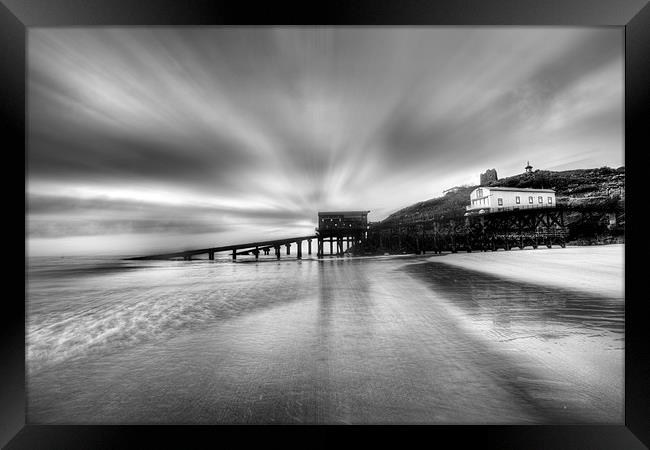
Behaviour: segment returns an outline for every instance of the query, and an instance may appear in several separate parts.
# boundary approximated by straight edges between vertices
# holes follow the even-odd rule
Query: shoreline
[[[517,251],[479,254],[406,255],[308,260],[306,265],[285,259],[279,264],[227,264],[168,262],[139,270],[115,272],[76,272],[73,276],[37,285],[32,294],[30,316],[34,322],[26,341],[34,347],[27,351],[28,371],[39,362],[29,357],[42,350],[49,360],[29,374],[29,421],[36,423],[248,423],[425,423],[429,424],[490,423],[621,423],[623,398],[623,335],[587,321],[556,319],[550,308],[563,308],[565,314],[597,315],[598,306],[619,307],[618,300],[595,298],[594,305],[559,302],[536,294],[534,287],[502,286],[491,280],[473,280],[473,291],[454,289],[455,280],[443,272],[457,272],[460,283],[477,272],[456,270],[434,263],[475,258],[502,260],[516,256]],[[546,253],[556,261],[563,250],[519,251],[530,263]],[[447,290],[432,288],[431,281],[442,285],[447,280]],[[78,301],[60,293],[75,291]]]
[[[438,255],[427,258],[427,261],[445,264],[517,281],[547,286],[551,285],[562,288],[617,298],[624,299],[624,283],[625,279],[624,262],[624,243],[599,246],[568,246],[564,248],[513,249],[508,251],[460,253]]]
[[[607,418],[614,422],[623,417],[624,387],[624,333],[605,329],[598,325],[564,322],[569,317],[587,319],[600,308],[615,309],[623,306],[624,300],[624,244],[594,247],[573,247],[530,250],[445,254],[429,257],[423,265],[415,264],[411,266],[411,273],[418,278],[431,281],[433,289],[439,292],[450,275],[449,269],[469,270],[450,276],[463,285],[470,284],[475,293],[471,296],[478,305],[473,308],[464,306],[463,297],[455,298],[443,294],[439,301],[445,304],[448,312],[468,334],[491,343],[496,354],[508,355],[528,368],[534,379],[546,380],[563,393],[552,401],[562,398],[565,406],[572,410],[592,407],[612,414]],[[526,306],[519,308],[520,301],[524,306],[529,299],[523,292],[520,299],[513,298],[509,301],[501,296],[508,282],[523,283],[537,286],[548,293],[547,300],[553,303],[553,290],[558,289],[575,292],[566,296],[571,305],[558,304],[567,310],[565,319],[554,320],[550,318],[525,322],[521,320],[526,314]],[[428,270],[423,268],[432,264],[436,265]]]

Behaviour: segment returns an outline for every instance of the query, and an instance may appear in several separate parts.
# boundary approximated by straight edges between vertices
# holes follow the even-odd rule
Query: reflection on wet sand
[[[563,409],[570,409],[575,415],[574,420],[580,423],[579,416],[612,423],[623,422],[624,386],[624,301],[622,297],[615,297],[553,287],[553,280],[549,280],[547,285],[510,280],[480,272],[448,265],[442,262],[432,261],[404,266],[403,271],[424,282],[443,299],[470,332],[479,334],[483,340],[491,343],[494,351],[515,359],[520,365],[544,381],[535,386],[531,376],[518,377],[518,382],[541,399],[541,403],[551,406],[562,398]],[[539,395],[544,390],[549,391]]]
[[[571,332],[582,331],[624,333],[624,303],[621,298],[615,298],[573,291],[554,287],[553,280],[548,280],[548,286],[509,280],[483,273],[459,268],[436,262],[427,262],[405,266],[404,271],[429,284],[431,288],[447,299],[460,306],[470,315],[492,320],[496,324],[506,327],[511,323],[528,323],[536,326],[563,325],[570,328]]]

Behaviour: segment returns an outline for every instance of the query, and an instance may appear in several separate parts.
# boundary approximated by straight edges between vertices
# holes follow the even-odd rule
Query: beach
[[[611,246],[484,253],[389,257],[246,261],[130,262],[108,260],[79,263],[69,270],[61,262],[33,263],[28,281],[27,416],[30,423],[86,424],[364,423],[475,424],[623,423],[624,299],[610,286],[621,285],[623,246]],[[526,265],[546,275],[529,277]]]
[[[570,246],[563,249],[540,247],[534,250],[529,248],[521,250],[516,248],[509,251],[501,250],[494,252],[480,252],[448,254],[444,257],[436,260],[453,266],[477,271],[505,278],[543,285],[551,284],[571,290],[589,292],[618,298],[622,298],[624,294],[624,244],[588,246]],[[561,257],[557,258],[560,251]]]
[[[534,363],[537,372],[572,387],[568,395],[576,396],[577,392],[588,389],[599,393],[591,402],[607,409],[609,405],[622,403],[624,395],[624,245],[608,245],[527,250],[517,250],[490,252],[459,253],[429,258],[432,263],[474,271],[485,276],[484,283],[491,286],[508,282],[525,283],[533,289],[545,292],[546,300],[559,306],[556,313],[562,316],[561,320],[548,320],[548,316],[535,321],[527,321],[524,327],[516,328],[508,317],[521,311],[515,306],[523,301],[519,297],[475,314],[469,314],[452,302],[447,305],[449,311],[456,311],[460,321],[466,323],[468,333],[482,330],[482,336],[494,341],[507,353],[525,353]],[[499,297],[498,288],[473,297]],[[504,319],[508,326],[496,326]],[[590,332],[581,329],[587,322]],[[578,325],[565,327],[569,322]],[[521,308],[527,313],[531,308]],[[507,311],[499,313],[506,306]],[[567,322],[563,326],[557,322]]]

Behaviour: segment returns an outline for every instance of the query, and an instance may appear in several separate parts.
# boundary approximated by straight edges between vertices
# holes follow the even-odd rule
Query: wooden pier
[[[625,218],[624,210],[616,206],[604,207],[573,207],[515,209],[480,215],[465,216],[460,214],[448,216],[439,216],[416,214],[398,219],[390,218],[380,222],[368,223],[367,218],[368,211],[318,212],[318,226],[314,235],[207,248],[146,256],[127,258],[131,260],[164,260],[180,258],[190,261],[193,256],[205,254],[213,261],[215,253],[230,252],[234,262],[240,255],[253,255],[257,261],[260,254],[269,255],[272,250],[277,259],[281,259],[282,247],[286,248],[286,255],[291,255],[291,246],[296,244],[296,259],[302,259],[302,242],[307,241],[307,254],[312,255],[312,240],[317,240],[317,255],[319,259],[329,256],[342,257],[348,252],[360,255],[386,252],[423,254],[428,251],[438,253],[449,251],[453,253],[463,250],[468,252],[530,247],[536,248],[542,244],[550,248],[555,244],[564,248],[570,233],[565,220],[567,215],[572,217],[573,229],[589,233],[605,226],[610,230],[624,226]]]
[[[416,214],[399,220],[386,220],[369,225],[366,247],[378,251],[423,254],[427,251],[438,253],[445,251],[455,253],[459,251],[495,251],[499,249],[509,250],[516,247],[522,249],[529,246],[535,249],[541,245],[550,248],[554,245],[565,247],[570,234],[566,222],[566,216],[578,217],[574,226],[579,227],[585,225],[604,224],[608,222],[610,226],[620,226],[620,222],[624,220],[624,212],[613,209],[582,207],[556,207],[558,208],[516,209],[481,215],[466,216],[460,215],[435,217]]]
[[[286,247],[286,255],[290,255],[292,243],[297,246],[296,253],[296,259],[302,259],[302,245],[303,241],[307,241],[308,245],[308,254],[312,254],[312,240],[319,237],[315,235],[310,236],[305,236],[274,240],[207,248],[146,256],[127,258],[130,260],[166,260],[180,258],[184,260],[191,260],[193,256],[207,254],[209,260],[214,260],[215,253],[224,252],[230,252],[232,256],[232,261],[236,260],[238,255],[254,255],[256,260],[259,259],[260,252],[268,256],[273,249],[277,259],[280,259],[282,247]]]

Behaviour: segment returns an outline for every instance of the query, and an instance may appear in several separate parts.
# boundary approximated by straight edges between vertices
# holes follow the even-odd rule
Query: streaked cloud
[[[173,233],[193,235],[212,233],[215,239],[245,239],[263,233],[312,232],[318,209],[371,209],[374,221],[409,204],[436,196],[448,187],[478,179],[478,173],[494,166],[501,177],[521,172],[528,159],[536,168],[559,169],[623,165],[623,33],[613,28],[520,27],[217,28],[30,28],[28,42],[28,235],[42,245],[43,240],[76,236]]]

